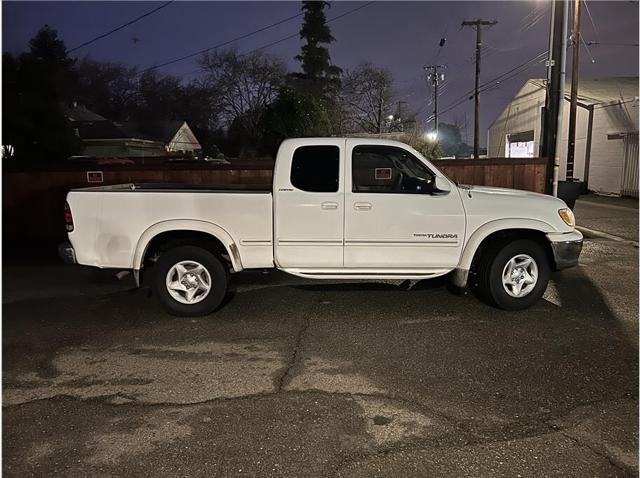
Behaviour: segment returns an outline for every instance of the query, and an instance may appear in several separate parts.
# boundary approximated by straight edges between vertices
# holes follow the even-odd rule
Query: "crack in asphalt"
[[[284,371],[284,372],[278,380],[276,388],[276,393],[281,392],[285,386],[289,384],[292,378],[291,373],[294,368],[299,362],[300,350],[303,341],[310,324],[310,318],[306,317],[297,335],[293,351],[291,355],[289,364]]]
[[[304,315],[294,339],[290,354],[281,374],[274,379],[274,389],[270,391],[231,397],[215,397],[210,399],[184,403],[166,402],[140,402],[136,396],[120,392],[83,399],[69,394],[60,394],[2,406],[5,410],[39,402],[45,402],[66,399],[115,407],[127,406],[160,408],[164,407],[183,408],[242,400],[257,400],[279,395],[319,395],[333,397],[375,399],[400,404],[406,408],[416,410],[425,415],[435,417],[454,429],[435,437],[408,437],[398,439],[393,445],[379,446],[373,445],[373,451],[351,452],[346,455],[337,454],[335,462],[327,464],[327,470],[330,476],[337,476],[344,468],[358,460],[368,459],[377,456],[386,456],[394,453],[452,447],[464,448],[474,446],[540,437],[546,434],[559,434],[607,461],[613,467],[626,475],[632,476],[633,472],[627,465],[619,463],[615,458],[572,435],[566,430],[550,422],[549,418],[542,420],[534,418],[509,424],[517,430],[511,430],[508,438],[496,438],[495,434],[505,432],[499,427],[490,427],[480,433],[473,430],[468,421],[462,420],[420,403],[398,395],[385,393],[333,392],[318,389],[296,390],[285,389],[295,376],[294,371],[300,364],[305,340],[312,321],[313,310],[308,310]],[[581,402],[564,414],[555,416],[554,420],[570,414],[573,410],[585,406],[633,398],[633,391],[625,391],[620,397]],[[551,430],[551,433],[531,433],[531,424]],[[118,403],[113,399],[124,399]],[[290,335],[277,338],[292,337]],[[518,432],[517,428],[525,428]],[[462,440],[464,444],[458,444]]]
[[[584,442],[577,437],[574,436],[565,430],[561,428],[556,426],[555,431],[565,437],[576,443],[577,445],[587,449],[596,455],[604,459],[612,466],[626,475],[631,476],[638,476],[634,471],[629,469],[626,465],[618,463],[614,458],[609,456],[605,453],[597,449],[589,443]],[[553,425],[549,427],[553,430]]]
[[[483,434],[476,433],[463,421],[432,408],[399,396],[381,393],[364,393],[330,392],[322,390],[285,390],[283,383],[285,379],[297,363],[301,343],[311,320],[307,318],[297,334],[296,346],[292,354],[292,360],[279,380],[280,385],[276,391],[252,394],[236,397],[218,397],[206,400],[188,403],[159,402],[149,403],[137,401],[135,397],[120,392],[102,396],[83,399],[72,395],[64,394],[3,406],[3,409],[22,407],[30,404],[65,399],[89,403],[93,402],[108,406],[119,407],[127,406],[132,407],[156,408],[160,407],[185,408],[194,407],[208,404],[269,398],[278,395],[317,395],[333,397],[375,399],[398,403],[420,411],[427,415],[434,416],[455,429],[436,437],[424,438],[417,437],[400,439],[393,445],[374,447],[373,451],[351,453],[338,459],[337,463],[328,466],[330,476],[337,476],[340,471],[350,464],[359,460],[401,452],[425,450],[452,447],[464,448],[472,446],[494,444],[555,434],[559,434],[604,459],[617,470],[628,476],[634,476],[635,472],[626,465],[620,463],[613,457],[572,435],[566,430],[548,420],[533,419],[529,421],[520,421],[513,425],[518,426],[536,424],[551,431],[548,433],[529,433],[519,434],[515,433],[507,438],[497,439],[489,436],[493,433],[499,433],[500,429],[488,430]],[[554,419],[568,415],[578,408],[592,404],[618,401],[620,398],[598,400],[581,404]],[[464,440],[464,445],[453,445],[449,442],[454,436],[458,442]],[[113,398],[122,398],[128,401],[123,403],[112,403]],[[625,393],[624,398],[630,398]]]
[[[358,461],[379,457],[384,457],[396,453],[405,452],[434,450],[448,448],[457,448],[461,449],[481,445],[489,445],[542,437],[546,435],[562,435],[582,448],[586,448],[595,455],[606,460],[612,467],[628,476],[636,476],[635,471],[617,462],[611,457],[601,451],[573,436],[558,427],[554,427],[545,422],[535,421],[537,423],[550,429],[552,433],[540,433],[528,434],[502,439],[482,439],[474,440],[469,437],[479,438],[482,436],[471,432],[467,437],[461,437],[452,433],[448,433],[439,437],[424,439],[399,440],[395,445],[382,447],[370,452],[353,453],[340,459],[337,464],[332,466],[328,475],[334,477],[338,476],[341,470]],[[445,442],[448,437],[464,438],[466,442],[462,445],[452,445],[448,443],[438,444],[438,442]]]
[[[303,341],[308,329],[309,329],[311,320],[308,314],[305,314],[302,324],[297,333],[288,364],[279,378],[276,380],[275,393],[282,392],[284,388],[289,384],[292,379],[291,373],[293,369],[298,363]]]

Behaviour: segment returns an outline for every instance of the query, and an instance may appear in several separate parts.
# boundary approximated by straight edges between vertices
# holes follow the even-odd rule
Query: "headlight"
[[[571,209],[569,208],[563,208],[558,210],[559,215],[566,224],[572,227],[576,226],[575,225],[575,217]]]

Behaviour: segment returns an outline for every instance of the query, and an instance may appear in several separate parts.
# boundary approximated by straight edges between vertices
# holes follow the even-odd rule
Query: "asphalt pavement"
[[[639,233],[638,226],[638,199],[624,198],[605,197],[594,195],[586,195],[577,200],[574,211],[579,225],[587,228],[587,234],[591,231],[603,232],[623,239],[637,242]]]
[[[115,279],[111,273],[61,265],[3,268],[3,472],[5,476],[221,476],[403,476],[563,476],[635,476],[638,471],[638,250],[632,243],[596,238],[587,240],[579,267],[555,274],[543,301],[528,311],[506,312],[487,307],[471,295],[453,296],[441,281],[421,282],[411,288],[405,283],[336,283],[303,281],[275,272],[238,274],[233,298],[213,316],[181,320],[165,315],[147,289],[134,290],[131,278]]]

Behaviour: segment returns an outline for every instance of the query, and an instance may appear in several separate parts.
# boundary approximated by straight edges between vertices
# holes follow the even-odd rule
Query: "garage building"
[[[639,88],[638,77],[612,77],[579,81],[574,177],[587,183],[588,189],[600,193],[638,197],[638,102]],[[488,157],[538,157],[542,123],[542,112],[545,101],[545,79],[529,79],[488,129]],[[560,151],[560,180],[566,179],[566,163],[570,90],[570,80],[565,87],[565,98],[562,140]]]

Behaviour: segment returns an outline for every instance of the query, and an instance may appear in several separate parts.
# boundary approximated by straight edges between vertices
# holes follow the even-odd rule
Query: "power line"
[[[587,12],[588,15],[595,34],[596,40],[596,41],[600,41],[599,33],[591,13],[586,0],[584,0],[583,3]]]
[[[494,89],[500,87],[502,83],[520,74],[530,68],[545,61],[548,53],[547,50],[537,55],[526,62],[510,70],[487,82],[481,87],[481,91],[489,91]]]
[[[605,42],[593,41],[589,41],[585,43],[590,46],[592,45],[597,46],[614,46],[637,47],[640,45],[637,43],[625,43]]]
[[[253,31],[223,42],[174,59],[147,68],[141,71],[140,74],[185,60],[202,54],[211,50],[214,50],[219,48],[262,32],[299,17],[304,14],[301,12],[268,25]]]
[[[548,12],[547,10],[548,6],[543,6],[534,16],[531,21],[521,27],[518,31],[518,33],[524,33],[531,29],[539,22],[545,17]]]
[[[545,50],[534,57],[523,63],[518,65],[503,73],[483,83],[480,88],[482,90],[491,84],[498,84],[503,81],[505,77],[515,71],[523,68],[532,63],[544,58],[547,53]],[[453,101],[457,101],[460,99],[465,99],[474,92],[474,89],[471,89],[466,92]]]
[[[501,87],[503,83],[504,83],[518,76],[523,73],[530,68],[542,63],[546,60],[546,56],[545,56],[534,64],[531,64],[517,71],[506,77],[502,78],[498,81],[491,85],[487,85],[481,89],[481,92],[489,92]]]
[[[595,63],[596,61],[592,54],[588,44],[587,43],[584,39],[585,38],[581,35],[580,41],[581,40],[584,47],[591,60],[592,63]]]
[[[299,32],[295,33],[287,36],[269,43],[253,49],[242,53],[240,56],[245,56],[260,50],[262,50],[283,42],[299,36]],[[347,11],[337,16],[331,18],[326,21],[326,24],[337,20],[376,3],[375,1],[371,1],[367,3]],[[186,73],[186,75],[190,75],[198,72],[204,69],[201,67],[197,69],[190,72]],[[149,69],[141,71],[142,74]]]
[[[505,82],[517,76],[530,68],[543,61],[547,52],[542,52],[542,53],[523,63],[482,84],[480,87],[480,92],[488,92],[500,87]],[[473,89],[458,97],[452,104],[451,104],[441,111],[439,115],[443,115],[456,108],[473,98],[473,96],[468,96],[474,92]]]
[[[152,10],[141,15],[132,20],[113,29],[92,39],[85,42],[67,51],[70,53],[95,42],[108,36],[149,16],[166,7],[175,0],[170,0]]]

